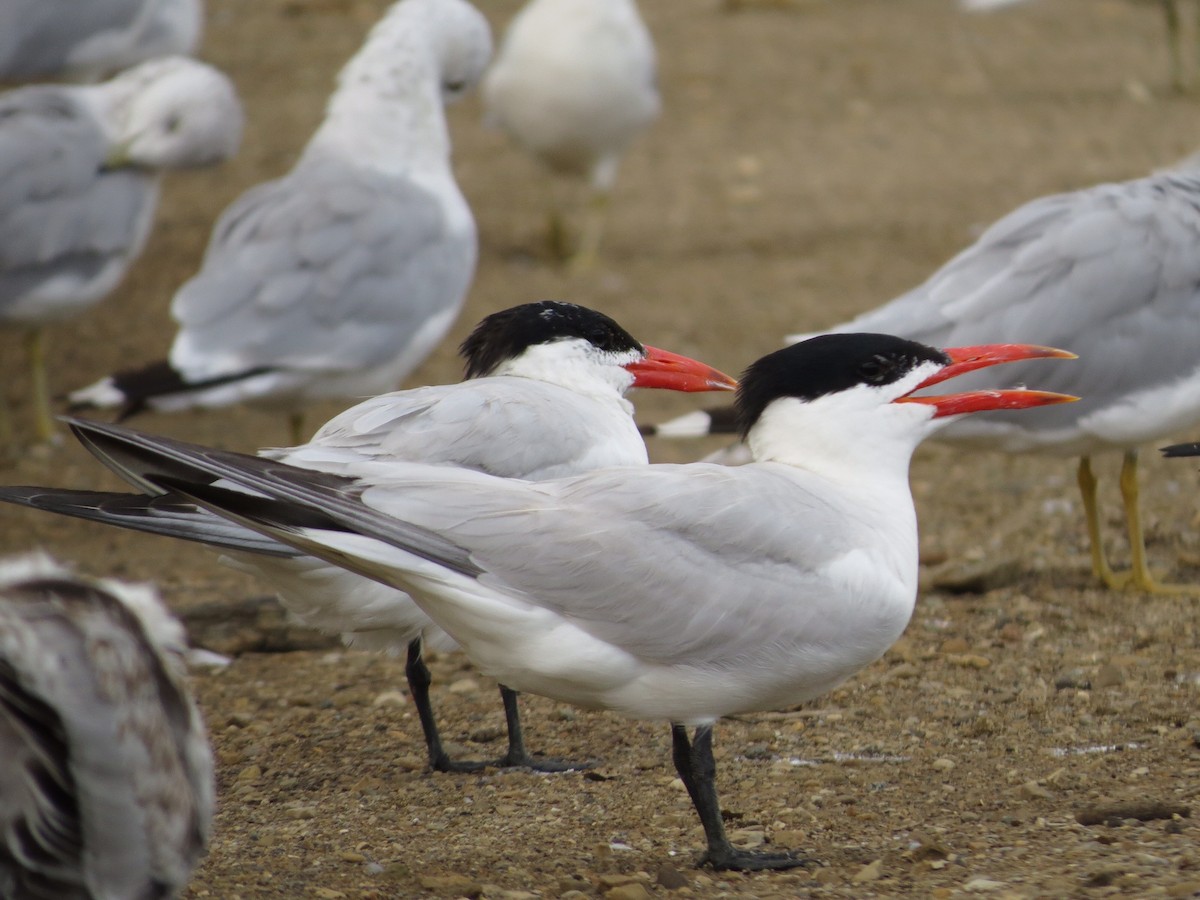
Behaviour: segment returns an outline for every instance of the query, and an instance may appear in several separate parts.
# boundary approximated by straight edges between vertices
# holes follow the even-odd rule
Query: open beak
[[[936,409],[934,418],[999,409],[1020,409],[1076,401],[1079,397],[1052,392],[1021,389],[987,389],[953,394],[929,396],[906,395],[895,402],[912,402],[930,405]],[[974,370],[1009,362],[1043,358],[1074,359],[1076,355],[1068,351],[1043,346],[1016,344],[995,344],[942,349],[952,361],[913,390],[920,390]]]
[[[732,391],[737,389],[737,381],[716,369],[688,357],[645,345],[646,356],[625,366],[634,376],[633,387],[665,389],[686,392]]]

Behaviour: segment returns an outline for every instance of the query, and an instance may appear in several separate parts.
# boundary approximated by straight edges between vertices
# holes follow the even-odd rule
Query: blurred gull
[[[41,554],[0,561],[0,758],[0,896],[7,898],[127,898],[173,897],[181,890],[206,846],[214,804],[213,763],[200,715],[185,686],[183,629],[147,586],[80,578]]]
[[[215,227],[200,271],[175,294],[171,312],[180,325],[167,360],[106,378],[69,396],[76,407],[121,407],[126,416],[147,408],[169,411],[251,402],[288,412],[295,443],[302,439],[302,407],[319,398],[359,398],[391,390],[425,359],[447,333],[462,305],[474,271],[478,246],[473,216],[453,177],[443,103],[459,96],[480,78],[490,55],[490,33],[483,17],[466,0],[402,0],[391,7],[341,73],[323,121],[290,174],[250,189],[225,210]]]
[[[37,434],[43,441],[52,435],[43,357],[42,325],[79,313],[115,289],[143,248],[153,223],[159,195],[159,170],[207,165],[227,159],[237,151],[242,129],[242,112],[231,82],[213,67],[185,57],[167,57],[142,63],[101,84],[84,86],[30,86],[0,94],[0,326],[28,329]],[[12,430],[0,421],[0,432]]]
[[[191,55],[200,41],[203,16],[200,0],[27,0],[5,0],[0,5],[0,81],[27,81],[54,78],[91,81],[152,58],[175,54]]]
[[[514,140],[552,169],[589,180],[592,194],[588,219],[572,261],[577,268],[593,264],[601,239],[605,214],[621,157],[632,140],[658,117],[660,110],[653,42],[632,0],[531,0],[512,21],[482,88],[488,118],[505,130]],[[561,228],[556,211],[551,222],[552,239],[561,247]]]
[[[1051,344],[1076,352],[1080,359],[1072,365],[1043,367],[1035,361],[1019,363],[1007,369],[1014,383],[1029,382],[1082,397],[1078,403],[1035,410],[1011,419],[988,412],[950,423],[936,439],[977,449],[1079,457],[1077,474],[1087,526],[1094,574],[1109,587],[1156,592],[1197,589],[1160,584],[1148,569],[1138,495],[1138,446],[1200,424],[1200,171],[1182,170],[1035,199],[1005,216],[919,286],[884,305],[827,330],[833,332],[882,331],[932,343],[1015,341]],[[1131,571],[1114,573],[1104,553],[1092,455],[1115,451],[1123,453],[1120,483],[1130,544]],[[660,426],[647,433],[679,437],[726,430],[725,416],[697,413]],[[811,336],[797,333],[787,339],[794,342]],[[971,386],[976,376],[966,375],[961,382]]]

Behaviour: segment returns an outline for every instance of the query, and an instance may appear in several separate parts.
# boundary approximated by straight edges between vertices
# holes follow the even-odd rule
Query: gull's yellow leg
[[[1182,0],[1159,0],[1163,10],[1167,36],[1169,73],[1171,88],[1178,92],[1188,92],[1194,87],[1196,76],[1196,66],[1200,61],[1200,4],[1197,4],[1197,19],[1192,24],[1196,31],[1189,43],[1181,8]],[[1195,44],[1196,54],[1190,59],[1186,58],[1185,49],[1190,43]]]
[[[1084,455],[1080,460],[1077,476],[1086,518],[1094,574],[1110,589],[1116,590],[1124,588],[1129,581],[1129,574],[1117,576],[1107,563],[1102,539],[1097,498],[1097,481],[1092,470],[1090,457]]]
[[[292,446],[298,446],[306,441],[306,437],[304,431],[304,416],[302,412],[294,412],[289,414],[288,422]]]
[[[1149,570],[1146,558],[1143,529],[1140,514],[1137,468],[1138,453],[1135,449],[1125,452],[1120,477],[1120,487],[1124,503],[1131,551],[1131,573],[1127,587],[1150,593],[1174,594],[1181,593],[1200,593],[1200,586],[1158,583]]]
[[[54,419],[50,407],[50,397],[46,372],[44,348],[44,330],[36,326],[27,333],[26,346],[29,362],[32,391],[33,412],[35,419],[35,432],[40,443],[51,443],[55,437]]]
[[[610,195],[608,191],[594,190],[589,197],[585,221],[578,248],[569,261],[569,267],[572,272],[585,272],[594,268],[598,260],[599,250],[607,219]]]

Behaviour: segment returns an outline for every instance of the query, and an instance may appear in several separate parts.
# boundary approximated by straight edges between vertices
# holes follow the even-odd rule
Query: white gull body
[[[180,325],[166,362],[110,377],[70,395],[76,405],[173,410],[251,402],[284,410],[296,417],[307,403],[322,398],[359,398],[394,389],[442,340],[459,312],[474,274],[478,243],[472,214],[453,177],[443,104],[460,95],[482,76],[491,52],[490,33],[482,15],[464,0],[402,0],[391,7],[341,73],[323,121],[290,174],[251,189],[226,209],[215,226],[201,270],[176,293],[171,312]]]
[[[202,722],[185,683],[183,629],[147,586],[80,578],[41,554],[0,561],[0,784],[0,895],[7,897],[106,898],[173,897],[181,890],[206,846],[214,800],[213,764]]]
[[[633,140],[657,119],[662,107],[656,81],[655,51],[652,40],[633,0],[531,0],[510,23],[481,88],[488,119],[549,168],[590,182],[594,205],[578,251],[578,259],[585,263],[595,256],[601,238],[603,208],[615,184],[620,160]]]

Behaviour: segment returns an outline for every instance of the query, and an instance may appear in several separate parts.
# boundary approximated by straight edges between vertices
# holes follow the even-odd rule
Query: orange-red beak
[[[1079,397],[1052,392],[1021,389],[988,389],[936,396],[903,396],[895,402],[915,402],[933,406],[936,410],[933,418],[999,409],[1020,409],[1076,401]],[[1076,355],[1068,351],[1043,346],[1016,344],[993,344],[942,349],[952,361],[913,390],[920,390],[974,370],[1009,362],[1043,358],[1074,359]]]
[[[727,391],[737,390],[736,380],[714,368],[688,357],[645,345],[646,356],[624,367],[634,375],[633,387],[663,389],[687,392]]]

